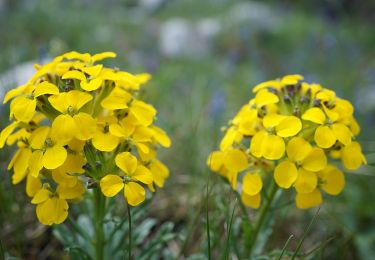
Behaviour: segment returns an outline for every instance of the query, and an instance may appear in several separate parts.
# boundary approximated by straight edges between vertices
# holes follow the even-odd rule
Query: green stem
[[[260,214],[255,226],[254,227],[251,241],[249,249],[249,252],[252,253],[255,243],[256,245],[257,238],[261,229],[263,224],[267,218],[269,216],[267,216],[278,188],[277,184],[273,181],[272,182],[268,196],[268,200],[265,203],[261,210]]]
[[[129,204],[127,204],[128,220],[128,230],[129,228],[128,235],[129,235],[128,238],[129,242],[128,240],[128,259],[131,260],[132,258],[132,226],[131,213]]]
[[[94,201],[95,214],[94,218],[95,232],[95,240],[94,244],[95,248],[95,259],[98,260],[103,260],[104,258],[104,250],[105,240],[103,227],[103,223],[105,211],[105,198],[98,187],[93,191],[95,192]]]

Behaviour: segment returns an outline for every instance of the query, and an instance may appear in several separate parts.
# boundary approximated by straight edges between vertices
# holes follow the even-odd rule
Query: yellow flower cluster
[[[359,134],[360,128],[353,116],[353,107],[349,101],[337,97],[334,92],[319,85],[303,82],[303,77],[299,75],[287,75],[280,79],[264,82],[254,87],[255,98],[251,99],[248,104],[244,105],[234,118],[230,121],[220,145],[220,150],[212,152],[207,161],[208,166],[214,171],[225,177],[231,184],[234,190],[239,190],[243,204],[253,208],[259,208],[261,201],[261,193],[264,181],[268,180],[269,172],[273,172],[273,179],[280,188],[288,189],[293,186],[296,192],[295,201],[298,208],[304,209],[316,206],[322,203],[322,197],[321,190],[330,195],[338,195],[345,186],[344,174],[336,167],[328,162],[328,159],[335,160],[341,159],[344,167],[351,170],[359,168],[366,160],[362,153],[360,144],[353,139]],[[240,172],[242,176],[242,185],[236,184]]]
[[[68,216],[69,202],[79,200],[88,188],[101,188],[102,193],[108,197],[116,196],[123,188],[125,198],[130,205],[135,206],[145,200],[145,190],[142,184],[146,184],[151,191],[155,191],[154,184],[161,188],[169,174],[168,168],[156,158],[156,150],[158,146],[169,147],[172,143],[164,131],[153,124],[157,112],[155,108],[141,100],[139,95],[141,86],[149,80],[150,74],[134,74],[105,67],[97,62],[104,59],[117,57],[115,53],[107,52],[94,55],[70,52],[57,57],[51,62],[42,66],[36,65],[37,72],[26,84],[9,91],[4,98],[4,103],[10,101],[10,114],[11,124],[1,131],[0,146],[17,144],[18,149],[8,166],[9,170],[13,169],[12,183],[17,184],[26,178],[26,193],[32,198],[31,203],[36,204],[36,213],[40,222],[47,225],[62,223]]]

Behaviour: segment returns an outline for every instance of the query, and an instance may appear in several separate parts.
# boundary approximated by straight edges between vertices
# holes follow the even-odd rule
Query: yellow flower
[[[92,138],[92,143],[95,148],[101,151],[105,151],[109,152],[114,150],[118,145],[120,141],[119,137],[111,134],[109,128],[111,124],[116,124],[117,122],[117,118],[113,116],[109,116],[98,119],[97,124],[97,129],[95,133]]]
[[[264,117],[263,121],[263,125],[265,129],[260,131],[254,135],[251,141],[250,150],[253,155],[257,157],[263,157],[270,160],[275,160],[280,159],[284,155],[285,149],[285,143],[283,138],[288,137],[294,136],[299,133],[302,128],[302,124],[299,118],[292,116],[286,116],[275,114],[269,114]]]
[[[91,138],[94,134],[96,130],[96,123],[92,116],[86,113],[79,111],[83,106],[92,100],[92,96],[90,94],[82,92],[75,90],[71,90],[73,91],[61,93],[57,95],[53,95],[48,98],[49,101],[54,108],[61,113],[60,115],[55,118],[52,124],[52,128],[58,137],[66,142],[68,142],[74,137],[80,140],[87,140]]]
[[[68,215],[68,210],[69,206],[66,200],[75,199],[81,197],[84,191],[82,184],[78,183],[73,187],[65,188],[59,185],[54,193],[49,188],[43,188],[38,191],[34,196],[31,202],[32,203],[37,205],[36,210],[37,216],[39,220],[42,224],[47,225],[60,224],[65,221]]]
[[[141,182],[145,184],[151,184],[153,181],[152,173],[144,166],[139,162],[135,156],[128,152],[124,152],[117,155],[115,160],[117,165],[121,170],[120,175],[116,175],[112,174],[107,175],[100,180],[100,186],[102,191],[104,195],[108,197],[112,197],[116,195],[124,188],[124,196],[127,201],[131,206],[135,206],[139,204],[144,201],[145,197],[145,189],[137,182]]]
[[[34,150],[30,158],[29,167],[30,174],[35,177],[38,177],[40,170],[44,167],[47,169],[55,169],[62,165],[65,161],[67,157],[67,152],[64,147],[67,143],[63,140],[59,139],[59,136],[54,133],[53,130],[48,127],[41,127],[33,132],[30,138],[30,145]]]
[[[322,170],[327,165],[327,160],[323,150],[316,147],[313,148],[308,142],[301,137],[294,137],[288,142],[287,149],[288,160],[286,160],[277,165],[274,174],[274,178],[279,187],[287,189],[295,183],[296,190],[300,193],[308,193],[315,189],[317,182],[317,177],[315,172]]]
[[[114,52],[105,52],[93,55],[72,51],[59,56],[44,65],[35,65],[36,72],[25,84],[7,92],[3,100],[4,104],[10,101],[10,124],[0,132],[0,147],[16,145],[18,149],[9,163],[8,170],[13,170],[12,183],[17,184],[26,179],[26,192],[36,206],[36,214],[42,224],[49,225],[62,223],[68,216],[68,202],[75,201],[82,196],[85,190],[83,183],[87,182],[87,188],[100,189],[108,196],[114,196],[114,191],[118,193],[118,188],[124,189],[124,196],[130,205],[137,205],[145,199],[146,187],[155,192],[154,184],[159,187],[163,187],[166,179],[169,175],[169,170],[157,157],[157,150],[160,146],[169,148],[172,142],[164,130],[154,125],[156,108],[142,100],[141,86],[152,77],[146,73],[134,74],[114,68],[107,68],[97,62],[103,59],[117,57]],[[116,172],[116,164],[120,171]],[[144,188],[140,183],[146,184]]]
[[[338,113],[324,109],[328,117],[327,118],[325,114],[322,109],[316,107],[308,109],[302,116],[302,119],[310,121],[319,125],[315,131],[314,139],[318,146],[322,148],[330,148],[335,144],[337,140],[346,145],[350,144],[352,138],[352,134],[349,128],[345,125],[339,122],[340,117]]]
[[[232,120],[230,120],[220,144],[220,150],[211,152],[207,160],[207,166],[213,171],[226,178],[233,189],[241,194],[241,200],[247,207],[258,208],[262,200],[260,192],[263,188],[263,183],[273,185],[270,194],[275,194],[275,187],[280,187],[284,189],[294,188],[296,192],[295,202],[298,208],[305,209],[319,205],[323,202],[322,190],[329,195],[338,195],[343,189],[345,185],[345,178],[343,173],[337,168],[328,163],[328,159],[341,159],[343,165],[350,170],[354,170],[367,162],[359,143],[354,141],[355,136],[359,134],[361,128],[353,116],[354,109],[352,104],[348,101],[337,97],[335,92],[325,88],[319,84],[303,82],[303,76],[295,74],[264,82],[257,85],[253,88],[254,98],[244,105]],[[237,179],[242,177],[242,186],[237,184]]]

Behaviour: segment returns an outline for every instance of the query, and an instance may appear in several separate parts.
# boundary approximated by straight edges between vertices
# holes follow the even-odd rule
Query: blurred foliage
[[[231,257],[246,256],[246,242],[251,234],[251,226],[241,210],[235,195],[219,177],[209,172],[205,165],[207,154],[215,147],[221,134],[219,129],[252,95],[250,89],[254,84],[289,73],[301,73],[310,81],[315,81],[335,90],[339,95],[354,102],[362,130],[360,139],[370,164],[355,173],[347,173],[347,187],[340,196],[327,199],[302,247],[301,256],[316,248],[309,257],[332,259],[370,259],[375,255],[374,184],[375,142],[373,132],[375,124],[375,107],[373,101],[375,90],[375,64],[374,1],[334,0],[304,1],[279,1],[181,0],[177,1],[149,0],[70,1],[38,0],[0,0],[0,66],[2,90],[22,83],[8,76],[23,71],[11,69],[27,61],[40,62],[69,50],[87,52],[116,51],[119,57],[107,64],[135,72],[147,71],[154,74],[145,97],[158,108],[158,124],[169,131],[174,146],[163,154],[163,159],[172,171],[165,189],[158,191],[152,202],[140,212],[141,218],[134,221],[138,226],[137,255],[153,252],[171,258],[207,259],[206,208],[209,214],[212,256],[215,260],[226,253],[229,217],[235,206],[229,249]],[[68,251],[77,254],[78,249],[71,246],[70,241],[62,239],[69,225],[51,230],[36,223],[33,207],[29,204],[22,188],[12,186],[6,166],[13,151],[8,149],[1,151],[0,222],[2,247],[7,255],[32,259],[43,259],[60,257]],[[292,201],[275,209],[273,233],[263,251],[263,259],[271,259],[280,253],[290,235],[294,234],[283,256],[287,257],[295,249],[315,210],[297,212]],[[141,243],[152,244],[152,239],[162,237],[165,232],[171,235],[153,251],[144,251]],[[2,106],[0,125],[5,126],[7,106]],[[121,205],[117,216],[127,217],[125,208]],[[205,195],[207,183],[210,188],[208,206]],[[251,224],[256,212],[249,210]],[[52,237],[52,232],[57,233],[58,240]]]

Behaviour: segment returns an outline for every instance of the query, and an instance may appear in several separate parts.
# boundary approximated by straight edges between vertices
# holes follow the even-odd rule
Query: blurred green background
[[[169,232],[174,233],[158,249],[165,259],[174,258],[206,259],[205,188],[208,182],[211,190],[208,208],[211,221],[213,256],[217,259],[221,253],[220,248],[225,240],[228,215],[235,204],[235,196],[228,186],[206,168],[205,161],[210,151],[216,148],[222,135],[220,129],[252,96],[251,88],[257,83],[287,74],[300,73],[310,82],[317,82],[336,91],[339,96],[350,100],[356,107],[355,115],[363,128],[359,138],[369,163],[354,173],[347,173],[347,187],[340,196],[327,198],[302,251],[307,252],[323,241],[330,240],[310,256],[319,259],[372,259],[375,255],[375,177],[374,173],[375,153],[374,127],[375,123],[375,1],[333,0],[305,1],[164,0],[54,1],[50,0],[0,0],[0,97],[8,89],[22,84],[34,73],[32,64],[45,62],[57,55],[71,50],[93,53],[113,50],[119,57],[105,63],[134,73],[149,72],[154,77],[147,87],[146,99],[158,109],[158,125],[167,130],[174,142],[171,149],[161,151],[161,158],[170,167],[171,175],[164,189],[159,191],[145,211],[144,219],[154,219],[153,231],[167,223],[171,224]],[[7,148],[1,151],[0,202],[0,233],[1,247],[8,255],[28,259],[53,259],[65,257],[64,244],[52,236],[52,230],[36,223],[34,210],[25,194],[23,185],[12,187],[6,167],[13,149]],[[295,235],[288,249],[293,250],[316,210],[298,211],[291,205],[284,207],[276,217],[273,234],[263,253],[272,259],[272,250],[282,248],[289,235]],[[234,220],[232,239],[234,251],[241,238],[241,216]],[[8,106],[2,106],[0,116],[2,129],[8,122]],[[287,194],[283,198],[286,203],[290,199]],[[240,216],[237,209],[235,215]]]

